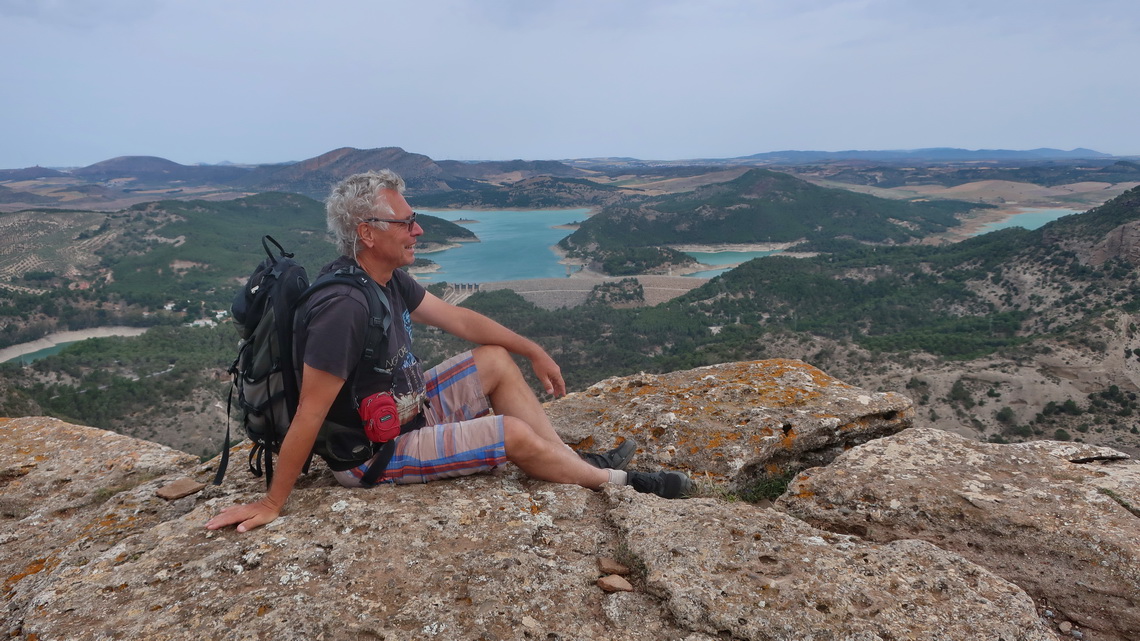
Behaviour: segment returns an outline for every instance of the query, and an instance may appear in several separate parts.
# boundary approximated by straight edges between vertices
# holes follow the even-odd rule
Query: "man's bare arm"
[[[280,449],[272,483],[266,496],[257,502],[231,506],[212,518],[205,526],[211,530],[237,524],[237,532],[244,532],[266,524],[277,518],[285,504],[304,466],[328,411],[345,381],[338,377],[305,365],[298,409]]]
[[[530,360],[535,373],[547,392],[560,397],[566,393],[565,384],[558,365],[541,346],[487,317],[472,310],[449,304],[429,292],[411,316],[417,322],[437,327],[462,339],[481,345],[499,345],[512,353],[520,355]]]

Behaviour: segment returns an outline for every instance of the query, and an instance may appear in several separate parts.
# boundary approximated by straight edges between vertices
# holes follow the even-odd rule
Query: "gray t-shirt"
[[[396,270],[388,284],[380,287],[381,292],[389,299],[392,316],[384,359],[376,366],[391,372],[390,376],[363,368],[354,378],[354,373],[361,359],[370,316],[366,295],[353,285],[330,285],[315,293],[298,312],[295,341],[298,367],[301,363],[346,380],[346,384],[330,410],[329,419],[344,425],[361,425],[352,398],[360,399],[377,392],[390,391],[396,396],[424,393],[423,369],[412,351],[412,327],[411,314],[423,300],[426,290],[403,270]],[[355,264],[355,259],[343,256],[322,269],[321,274]]]

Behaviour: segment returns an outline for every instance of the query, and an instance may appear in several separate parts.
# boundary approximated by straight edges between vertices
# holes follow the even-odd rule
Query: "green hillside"
[[[262,235],[270,234],[314,274],[317,268],[335,257],[336,249],[326,238],[324,205],[299,194],[267,193],[228,201],[165,201],[136,205],[121,213],[126,232],[100,252],[104,266],[113,272],[113,282],[107,287],[110,293],[119,295],[129,302],[155,307],[171,300],[205,301],[209,304],[227,306],[235,284],[244,279],[265,255],[261,245]],[[445,220],[425,215],[418,218],[424,230],[421,242],[443,242],[455,238],[475,238],[471,231]]]
[[[707,244],[815,241],[844,238],[866,243],[901,244],[960,224],[954,216],[980,206],[958,201],[909,201],[889,200],[837,189],[822,188],[784,173],[754,168],[732,181],[705,186],[688,193],[649,198],[639,203],[608,206],[583,224],[561,244],[575,256],[592,258],[603,266],[615,264],[615,256],[644,268],[656,266],[637,249],[678,244]],[[677,259],[666,254],[661,260]]]
[[[164,201],[143,203],[120,211],[24,210],[0,215],[8,243],[0,252],[0,318],[0,347],[36,340],[52,332],[108,325],[146,326],[172,324],[213,317],[214,311],[228,309],[235,291],[264,257],[261,236],[272,235],[315,275],[319,267],[335,257],[336,249],[327,239],[324,205],[297,194],[267,193],[227,201]],[[472,231],[441,218],[425,215],[417,218],[424,230],[421,240],[424,244],[475,239]],[[172,304],[172,314],[162,310]]]

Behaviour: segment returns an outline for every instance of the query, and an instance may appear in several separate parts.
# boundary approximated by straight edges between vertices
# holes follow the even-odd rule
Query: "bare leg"
[[[544,439],[522,420],[511,416],[503,416],[507,458],[532,478],[560,483],[573,484],[596,490],[609,480],[609,471],[596,468],[584,461],[560,441],[556,444]]]
[[[491,402],[492,407],[497,414],[519,418],[530,427],[533,432],[543,439],[559,445],[572,452],[569,446],[565,445],[554,429],[539,401],[508,352],[499,346],[482,346],[473,350],[473,355],[482,387]]]

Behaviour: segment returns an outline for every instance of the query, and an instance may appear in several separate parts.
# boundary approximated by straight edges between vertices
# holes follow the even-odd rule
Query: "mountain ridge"
[[[889,161],[920,160],[938,162],[1036,160],[1070,160],[1115,158],[1115,156],[1084,148],[1065,150],[1050,148],[1040,148],[1025,150],[993,149],[979,149],[975,150],[959,148],[936,147],[928,148],[889,150],[860,150],[826,151],[793,150],[765,152],[739,157],[734,160],[744,159],[797,162],[818,162],[826,160],[856,160]]]
[[[658,160],[671,163],[697,165],[708,162],[724,162],[746,160],[789,160],[814,162],[825,159],[857,159],[861,160],[908,159],[953,161],[970,160],[1020,160],[1140,158],[1134,155],[1119,156],[1085,148],[1066,150],[1051,148],[1021,149],[972,149],[948,147],[910,149],[820,151],[816,150],[783,150],[728,157],[704,157]],[[382,152],[397,150],[408,154],[401,147],[385,147],[366,149],[340,147],[307,159],[260,163],[238,163],[232,162],[180,164],[160,156],[146,155],[129,155],[114,157],[83,166],[54,166],[50,169],[38,165],[33,168],[54,172],[83,172],[97,174],[112,168],[137,167],[141,164],[162,165],[170,169],[221,167],[235,168],[292,166],[343,155],[347,152]],[[651,162],[655,160],[632,157],[586,157],[578,158],[471,160],[462,161],[443,159],[435,162],[469,166],[490,165],[506,166],[517,165],[532,166],[536,164],[577,163],[592,161],[620,163]],[[0,178],[7,172],[34,169],[29,168],[0,168]]]
[[[493,203],[508,203],[513,207],[569,206],[565,196],[550,197],[565,189],[581,191],[572,181],[587,180],[597,187],[590,205],[612,202],[612,194],[602,193],[602,187],[615,187],[629,194],[683,185],[674,172],[713,174],[748,167],[785,167],[791,171],[811,173],[821,166],[832,168],[820,173],[820,178],[875,185],[881,181],[849,176],[851,167],[872,173],[866,163],[880,162],[895,182],[884,186],[904,184],[896,173],[923,182],[932,173],[941,181],[958,170],[1001,168],[1015,180],[1020,165],[1042,169],[1022,172],[1026,181],[1043,172],[1055,180],[1080,174],[1059,172],[1056,164],[1079,164],[1090,171],[1111,166],[1115,157],[1098,152],[1038,150],[1020,151],[999,150],[997,159],[970,150],[934,149],[943,159],[921,160],[913,152],[852,152],[864,158],[843,158],[847,152],[768,152],[738,158],[659,161],[616,158],[604,159],[471,161],[438,160],[394,146],[366,149],[343,147],[300,161],[251,165],[231,163],[183,165],[157,156],[122,156],[63,171],[38,167],[0,170],[1,207],[6,210],[50,204],[53,198],[59,206],[87,206],[100,209],[123,207],[157,197],[225,199],[262,191],[287,191],[322,200],[333,183],[353,173],[385,167],[395,169],[407,181],[409,196],[432,196],[459,207],[494,207]],[[542,196],[528,204],[528,182],[537,178],[564,182],[562,188],[535,187]],[[1122,165],[1127,171],[1102,175],[1107,180],[1130,180],[1132,168]],[[917,172],[911,164],[928,168]]]

